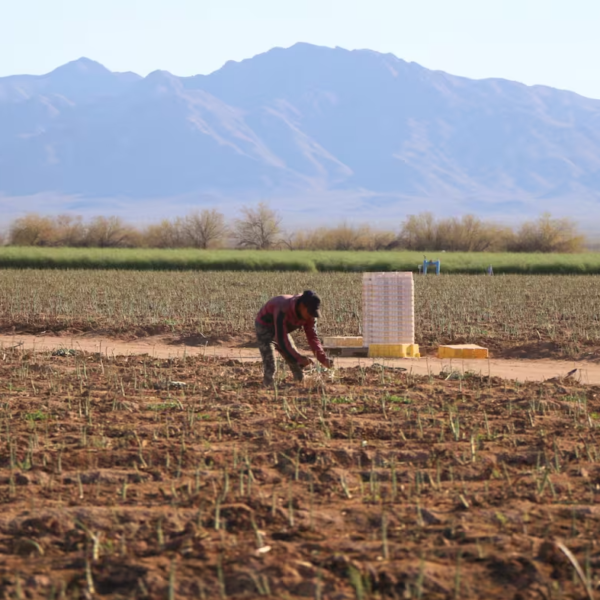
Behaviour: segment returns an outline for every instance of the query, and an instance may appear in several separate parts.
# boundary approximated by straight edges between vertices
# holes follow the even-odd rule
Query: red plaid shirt
[[[315,319],[311,318],[305,320],[301,319],[297,311],[297,303],[300,296],[283,295],[272,298],[260,310],[256,318],[256,323],[273,329],[275,342],[279,351],[286,359],[296,362],[302,357],[294,348],[290,342],[288,334],[302,327],[306,335],[307,340],[311,349],[321,364],[327,365],[327,357],[317,335]]]

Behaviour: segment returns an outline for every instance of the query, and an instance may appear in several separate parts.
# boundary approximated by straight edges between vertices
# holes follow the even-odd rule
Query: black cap
[[[300,301],[305,305],[310,315],[315,318],[321,318],[320,307],[321,301],[320,297],[313,292],[309,290],[303,292],[302,296],[300,297]]]

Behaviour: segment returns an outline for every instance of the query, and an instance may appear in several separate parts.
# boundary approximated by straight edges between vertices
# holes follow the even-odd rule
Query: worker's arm
[[[306,361],[305,357],[298,353],[291,343],[289,338],[287,326],[285,320],[285,314],[282,310],[277,310],[274,318],[275,330],[275,340],[279,350],[283,356],[288,361],[295,362],[304,365]]]
[[[305,323],[304,330],[310,347],[321,364],[328,368],[331,366],[331,361],[327,357],[317,334],[316,330],[315,321]]]

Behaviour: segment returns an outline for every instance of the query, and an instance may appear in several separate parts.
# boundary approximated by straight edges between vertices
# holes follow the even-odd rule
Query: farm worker
[[[272,385],[276,367],[274,349],[278,350],[290,368],[296,381],[303,381],[303,369],[313,363],[311,359],[300,354],[289,334],[303,326],[310,347],[321,364],[328,368],[333,367],[333,361],[327,357],[316,332],[315,320],[320,317],[320,299],[313,291],[306,291],[301,295],[284,295],[275,297],[268,301],[260,310],[255,321],[257,340],[263,363],[264,373],[264,384],[268,386]]]

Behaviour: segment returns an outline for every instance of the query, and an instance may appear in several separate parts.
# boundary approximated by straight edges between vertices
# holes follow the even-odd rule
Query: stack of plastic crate
[[[414,291],[413,276],[411,272],[386,272],[382,273],[363,273],[363,315],[362,328],[364,343],[369,349],[369,356],[386,357],[396,357],[419,356],[419,351],[414,342]]]

